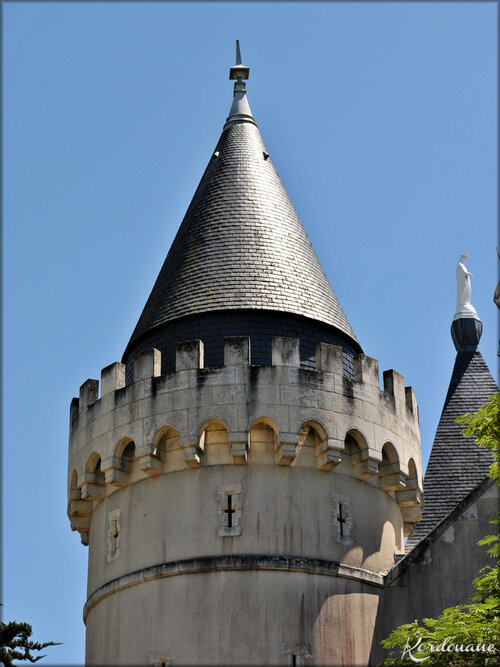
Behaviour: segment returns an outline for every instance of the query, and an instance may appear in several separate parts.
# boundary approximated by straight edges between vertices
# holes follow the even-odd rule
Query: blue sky
[[[3,616],[31,622],[37,638],[65,642],[49,650],[42,664],[82,664],[85,655],[82,609],[85,599],[87,552],[65,518],[69,404],[82,382],[120,358],[220,133],[233,97],[228,71],[234,60],[234,39],[240,38],[244,63],[251,67],[247,96],[265,143],[365,353],[379,359],[380,371],[394,367],[416,391],[420,412],[423,458],[426,464],[456,355],[449,332],[455,306],[455,265],[462,250],[471,255],[467,266],[473,274],[472,301],[485,324],[480,348],[493,374],[496,367],[497,312],[492,300],[497,277],[497,4],[492,2],[400,3],[3,3],[3,551]]]

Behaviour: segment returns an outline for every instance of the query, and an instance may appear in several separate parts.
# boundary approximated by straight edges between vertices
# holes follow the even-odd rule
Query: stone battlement
[[[419,519],[421,508],[421,464],[417,405],[413,388],[405,387],[403,377],[393,370],[383,372],[383,391],[379,384],[378,361],[361,354],[354,357],[354,379],[345,378],[342,367],[342,348],[324,343],[316,345],[316,370],[300,368],[299,339],[278,337],[272,343],[272,366],[251,366],[250,339],[242,337],[224,338],[224,367],[204,368],[202,340],[177,343],[176,372],[161,376],[161,353],[155,349],[144,352],[134,361],[134,384],[125,386],[125,364],[115,363],[102,370],[100,388],[98,380],[89,379],[80,387],[80,396],[71,402],[69,457],[69,514],[73,529],[80,530],[85,541],[93,504],[119,488],[143,479],[166,473],[226,464],[250,465],[254,463],[311,468],[327,472],[348,459],[353,476],[359,480],[374,481],[395,498],[402,509],[405,522],[411,524]]]

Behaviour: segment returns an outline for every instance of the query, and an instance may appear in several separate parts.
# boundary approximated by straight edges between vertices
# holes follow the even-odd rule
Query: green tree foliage
[[[390,650],[391,656],[381,663],[384,667],[402,667],[417,664],[409,655],[428,666],[478,667],[499,666],[500,588],[500,564],[497,560],[495,566],[487,566],[480,571],[480,576],[472,582],[477,592],[471,597],[475,602],[446,609],[435,619],[424,618],[422,622],[417,621],[398,627],[388,638],[382,641],[383,647]],[[463,415],[456,421],[468,425],[462,435],[476,438],[478,445],[489,449],[494,457],[489,474],[492,478],[500,479],[500,394],[496,394],[478,412]],[[500,554],[500,538],[497,532],[478,541],[480,545],[488,546],[488,554],[496,559]],[[500,514],[490,522],[500,524]]]
[[[32,627],[27,623],[21,623],[13,621],[6,623],[0,622],[0,663],[6,667],[13,665],[13,660],[22,661],[26,660],[32,663],[36,662],[45,656],[43,655],[33,656],[31,652],[34,651],[38,652],[49,646],[53,646],[60,643],[54,642],[39,643],[30,640],[32,633]]]
[[[489,402],[484,405],[475,413],[465,414],[455,420],[459,423],[467,424],[467,428],[463,431],[463,435],[467,437],[475,437],[476,441],[479,446],[488,448],[492,454],[494,460],[490,469],[490,477],[500,479],[500,393],[490,397]]]

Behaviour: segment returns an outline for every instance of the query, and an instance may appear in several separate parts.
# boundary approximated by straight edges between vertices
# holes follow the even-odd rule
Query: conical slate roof
[[[221,136],[170,249],[127,348],[152,329],[186,316],[220,310],[259,309],[287,312],[320,321],[334,327],[344,334],[359,348],[356,338],[328,281],[312,246],[267,151],[251,113],[239,69],[233,104]]]
[[[487,477],[492,460],[491,453],[486,449],[478,446],[473,437],[466,438],[461,434],[466,425],[456,423],[455,419],[462,414],[476,411],[487,402],[489,397],[499,392],[498,388],[481,354],[477,348],[468,345],[458,351],[449,387],[435,437],[424,481],[424,498],[425,504],[422,519],[415,527],[414,535],[407,541],[406,548],[407,552],[422,539],[469,493]]]

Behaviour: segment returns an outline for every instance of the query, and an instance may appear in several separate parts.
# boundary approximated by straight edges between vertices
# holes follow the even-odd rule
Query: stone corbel
[[[383,490],[387,492],[401,490],[406,488],[406,477],[401,471],[399,462],[392,463],[381,465],[379,469],[379,474]]]
[[[341,441],[328,438],[322,441],[317,448],[316,455],[316,461],[318,469],[326,471],[330,470],[341,462],[341,454],[344,449],[344,443]]]
[[[203,452],[199,445],[181,445],[181,449],[183,453],[184,462],[188,467],[193,468],[199,468],[202,464],[202,460]]]
[[[280,465],[290,466],[296,458],[297,453],[298,437],[294,434],[284,434],[280,434],[280,440],[277,446],[276,457],[277,463]]]
[[[354,477],[362,481],[378,473],[379,462],[371,457],[362,458],[363,454],[357,456],[357,461],[354,462],[352,466]]]
[[[104,474],[101,472],[86,472],[83,473],[80,485],[81,491],[81,497],[83,500],[96,501],[102,501],[105,497]]]
[[[136,455],[138,459],[139,469],[150,476],[158,476],[162,474],[162,462],[164,459],[164,452],[157,446],[152,443],[137,448]]]
[[[391,475],[381,476],[381,482],[383,490],[387,492],[390,491],[398,491],[406,488],[406,478],[403,474],[399,473],[395,473]]]
[[[112,456],[102,462],[101,469],[105,476],[105,484],[109,484],[118,487],[122,487],[127,486],[130,482],[130,472],[132,468],[131,462],[119,457]]]
[[[423,494],[416,488],[412,488],[396,492],[396,499],[397,503],[401,506],[423,506]]]
[[[402,506],[401,511],[404,523],[411,523],[413,524],[418,522],[421,520],[422,512],[422,506],[418,506],[412,505],[414,506]]]
[[[79,499],[77,500],[71,500],[69,504],[68,511],[68,517],[85,516],[90,516],[92,512],[92,501],[88,500],[83,500]]]
[[[234,464],[246,464],[248,459],[248,447],[247,442],[230,442],[232,460]]]
[[[81,498],[81,491],[78,487],[78,489],[70,489],[68,496],[69,501],[76,500],[80,500]]]
[[[416,478],[407,478],[406,483],[406,489],[409,490],[409,489],[416,490],[422,495],[423,495],[423,491],[422,486],[421,486]]]
[[[68,518],[69,516],[71,530],[79,532],[81,537],[81,541],[86,547],[88,544],[88,538],[90,529],[91,517],[92,501],[81,501],[72,501],[68,509]],[[85,503],[84,507],[72,505],[73,503]]]
[[[70,518],[71,530],[81,532],[88,532],[90,528],[90,524],[91,518],[90,516],[71,516]]]
[[[233,464],[246,464],[248,460],[248,451],[249,447],[248,442],[248,434],[245,432],[234,432],[230,434],[230,451]]]
[[[414,530],[415,524],[413,523],[404,522],[403,527],[403,531],[404,537],[412,537],[414,533]]]

